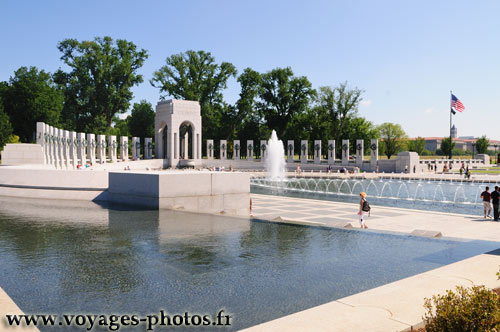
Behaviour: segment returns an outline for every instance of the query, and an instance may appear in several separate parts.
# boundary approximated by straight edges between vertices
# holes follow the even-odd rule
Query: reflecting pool
[[[236,330],[264,322],[498,248],[498,242],[433,239],[380,233],[286,225],[235,218],[167,211],[136,210],[121,206],[102,206],[85,202],[37,200],[0,198],[0,285],[26,313],[156,314],[161,308],[171,314],[189,312],[215,315],[221,308],[231,314],[233,325],[219,330]],[[39,328],[43,331],[62,331],[58,328]],[[155,331],[168,330],[157,327]]]

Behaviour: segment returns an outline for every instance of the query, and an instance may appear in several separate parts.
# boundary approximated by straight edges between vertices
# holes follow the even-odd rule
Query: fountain
[[[267,178],[272,181],[283,181],[285,178],[286,164],[284,156],[285,156],[284,149],[282,141],[278,139],[276,132],[273,129],[271,137],[268,142],[267,149],[267,154],[265,162],[265,167],[267,174]]]

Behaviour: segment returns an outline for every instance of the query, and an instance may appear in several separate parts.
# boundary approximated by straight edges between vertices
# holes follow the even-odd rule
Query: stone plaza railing
[[[371,139],[370,148],[371,152],[369,161],[364,159],[364,140],[358,139],[356,142],[356,152],[355,159],[350,159],[349,152],[349,140],[342,140],[341,151],[342,149],[342,156],[341,160],[336,160],[336,144],[335,140],[328,140],[328,147],[322,149],[322,140],[315,140],[313,147],[313,158],[311,159],[308,151],[309,143],[306,139],[301,141],[299,151],[301,164],[310,162],[317,164],[325,163],[358,166],[368,163],[376,165],[378,160],[378,139]],[[261,161],[266,159],[267,155],[267,146],[268,142],[265,139],[260,141],[257,146],[257,150],[260,150],[260,158],[256,158],[254,154],[256,147],[256,142],[253,140],[247,140],[245,145],[241,145],[240,140],[233,140],[233,153],[230,159],[228,140],[219,140],[219,156],[215,157],[215,147],[213,138],[206,140],[207,159],[234,160],[243,160],[241,152],[246,149],[246,161]],[[285,147],[287,162],[291,163],[295,162],[294,158],[295,154],[295,141],[289,139]],[[326,159],[322,158],[324,154],[328,157]]]
[[[79,166],[92,165],[97,163],[104,164],[107,162],[129,161],[129,150],[128,137],[122,135],[118,143],[116,136],[97,135],[88,133],[79,133],[53,127],[42,122],[37,122],[36,133],[36,138],[37,142],[42,148],[44,159],[44,164],[52,165],[58,168],[76,168]],[[139,137],[132,137],[132,151],[131,158],[135,160],[140,159],[141,153],[141,145]],[[144,159],[152,159],[152,138],[145,138]]]

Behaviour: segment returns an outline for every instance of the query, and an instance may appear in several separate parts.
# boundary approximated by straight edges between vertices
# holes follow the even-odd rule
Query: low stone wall
[[[37,144],[6,144],[1,154],[2,165],[29,165],[44,164],[44,154],[41,145]]]
[[[249,215],[250,187],[250,174],[237,172],[201,172],[197,171],[173,172],[109,172],[109,201],[156,208],[181,209],[188,211],[206,213],[226,213],[234,215]]]

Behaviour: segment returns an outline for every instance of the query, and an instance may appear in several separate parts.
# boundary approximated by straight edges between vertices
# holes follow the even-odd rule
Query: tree
[[[407,144],[408,146],[408,150],[411,151],[416,152],[421,156],[423,155],[425,148],[426,143],[424,138],[420,137],[418,137],[414,140],[408,140]]]
[[[484,134],[481,138],[477,139],[476,144],[476,150],[478,154],[486,154],[488,149],[489,143],[489,141],[485,135]]]
[[[357,88],[349,89],[346,82],[345,82],[336,87],[323,86],[319,88],[319,92],[316,101],[316,106],[328,113],[330,125],[329,132],[329,136],[335,139],[338,145],[341,140],[347,134],[346,129],[348,126],[349,121],[356,117],[359,104],[362,100],[361,95],[363,91]]]
[[[402,125],[391,123],[383,123],[377,127],[384,145],[385,145],[385,153],[389,160],[393,154],[394,155],[399,152],[403,149],[405,144],[404,140],[406,137],[405,133],[401,126]]]
[[[145,100],[143,100],[139,103],[134,103],[133,108],[131,112],[131,116],[127,118],[128,126],[130,135],[134,137],[154,137],[154,130],[155,112],[154,112],[151,104]]]
[[[227,87],[227,80],[231,77],[235,77],[237,73],[235,66],[229,62],[215,63],[215,59],[210,52],[189,50],[185,53],[174,54],[166,59],[166,65],[153,73],[153,78],[149,81],[153,87],[159,88],[161,93],[167,93],[160,98],[164,99],[168,96],[179,99],[199,101],[201,108],[201,113],[204,123],[202,136],[217,138],[217,128],[221,119],[221,113],[224,108],[222,91]]]
[[[8,116],[3,110],[3,106],[1,98],[0,101],[0,150],[2,150],[6,143],[8,143],[13,132],[11,124]]]
[[[370,150],[371,139],[379,138],[380,134],[373,124],[373,123],[361,117],[354,117],[347,122],[344,131],[344,137],[354,138],[359,139],[364,139],[364,144],[365,150],[368,154]],[[351,153],[355,153],[356,149],[356,145],[350,143]]]
[[[444,137],[441,143],[441,151],[443,155],[448,155],[455,147],[455,142],[450,141],[450,137],[446,137],[445,139]],[[451,143],[451,147],[450,149],[450,145]]]
[[[4,110],[9,116],[13,130],[20,138],[21,142],[33,142],[36,122],[43,122],[54,126],[58,124],[59,117],[63,107],[63,97],[62,92],[58,91],[49,73],[42,70],[39,71],[36,67],[22,67],[15,71],[14,76],[10,78],[8,83],[4,82],[0,90],[0,97],[2,98]]]
[[[78,41],[74,39],[66,39],[58,44],[58,48],[62,53],[61,60],[73,70],[67,74],[60,69],[53,77],[65,92],[65,109],[63,122],[72,130],[100,133],[105,132],[111,125],[116,114],[120,114],[126,112],[133,96],[131,88],[143,81],[142,75],[137,74],[138,69],[141,68],[148,55],[145,49],[138,50],[134,43],[119,39],[115,43],[111,37],[96,38],[92,41]]]
[[[258,94],[259,100],[257,103],[257,107],[269,128],[276,130],[279,138],[286,138],[285,132],[288,124],[295,116],[305,112],[309,103],[316,93],[308,79],[304,76],[299,77],[295,77],[291,68],[277,68],[261,75],[261,87]]]

